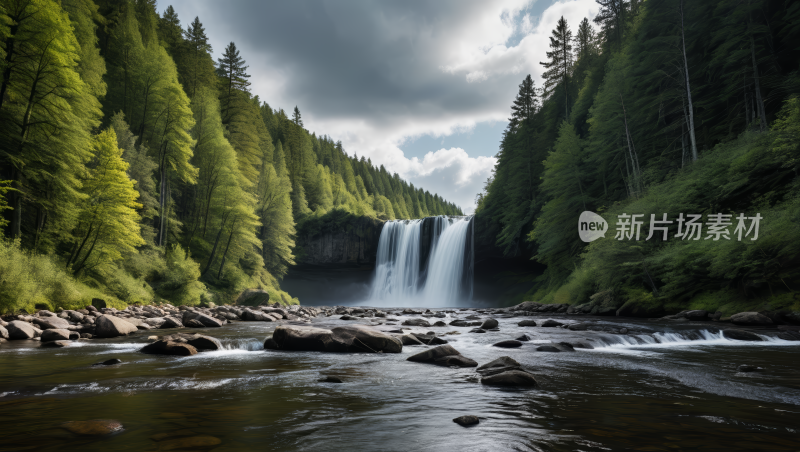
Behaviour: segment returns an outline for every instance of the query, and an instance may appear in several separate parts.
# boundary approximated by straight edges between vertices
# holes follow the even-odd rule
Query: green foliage
[[[201,298],[206,292],[206,286],[198,280],[200,276],[200,267],[180,245],[176,245],[174,248],[168,249],[165,256],[166,268],[161,280],[156,289],[156,294],[175,305],[185,305],[192,306],[197,305],[201,302]]]

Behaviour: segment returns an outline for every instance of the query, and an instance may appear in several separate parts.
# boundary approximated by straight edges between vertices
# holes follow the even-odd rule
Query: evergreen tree
[[[573,61],[572,52],[572,33],[569,29],[563,15],[558,22],[555,30],[553,30],[550,39],[550,51],[546,53],[550,61],[541,63],[547,70],[541,75],[545,81],[544,93],[547,98],[554,92],[555,88],[560,85],[564,93],[564,104],[565,117],[569,118],[568,80],[571,73]]]

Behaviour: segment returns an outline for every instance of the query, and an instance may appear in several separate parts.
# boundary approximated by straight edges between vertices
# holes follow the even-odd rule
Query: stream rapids
[[[0,344],[0,451],[132,451],[173,449],[181,443],[159,441],[201,435],[218,438],[218,444],[193,450],[238,451],[361,451],[467,451],[748,450],[800,450],[800,346],[764,334],[767,341],[750,343],[725,339],[711,322],[692,322],[681,325],[604,317],[580,317],[592,327],[589,331],[517,326],[521,319],[576,321],[564,315],[514,316],[510,314],[452,310],[441,321],[473,315],[500,320],[499,330],[477,335],[469,327],[405,328],[417,332],[434,331],[465,356],[484,364],[500,356],[511,356],[535,374],[539,389],[503,389],[481,385],[474,368],[450,368],[405,361],[428,347],[406,346],[400,354],[347,354],[264,350],[262,344],[277,324],[262,322],[235,322],[224,327],[199,331],[220,338],[225,349],[184,357],[139,354],[152,331],[114,339],[82,341],[61,349],[40,348],[36,341],[16,341]],[[122,433],[101,437],[76,436],[60,427],[65,421],[114,418],[124,425]],[[595,348],[556,353],[535,351],[538,344],[578,340]],[[399,328],[402,321],[419,315],[400,315],[399,310],[389,316],[397,325],[381,324],[389,319],[359,319],[356,323],[371,324],[384,331]],[[490,345],[526,333],[532,340],[517,349],[502,349]],[[317,317],[310,325],[327,328],[355,323],[335,317]],[[462,415],[478,415],[481,424],[465,429],[451,420]],[[737,373],[741,363],[764,367],[763,372]],[[114,357],[124,362],[110,367],[91,365]],[[339,377],[341,384],[318,381],[327,376]]]

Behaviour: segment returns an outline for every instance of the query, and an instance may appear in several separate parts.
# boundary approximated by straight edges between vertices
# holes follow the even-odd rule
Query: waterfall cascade
[[[378,248],[375,277],[371,292],[370,301],[379,301],[383,304],[394,306],[420,306],[439,307],[456,305],[460,301],[466,301],[472,299],[472,289],[474,254],[473,249],[473,216],[461,217],[436,216],[417,220],[397,220],[387,222],[382,229]]]

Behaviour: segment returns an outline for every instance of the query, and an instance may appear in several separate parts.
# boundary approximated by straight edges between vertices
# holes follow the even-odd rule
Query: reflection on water
[[[0,451],[216,450],[389,450],[393,451],[602,450],[800,450],[800,345],[784,341],[749,343],[729,341],[713,330],[698,331],[698,325],[671,327],[649,323],[596,319],[595,325],[630,329],[629,335],[535,327],[519,328],[519,318],[500,319],[500,331],[471,335],[468,328],[424,328],[442,333],[456,330],[462,334],[445,336],[458,351],[482,364],[505,354],[528,366],[542,384],[539,390],[514,390],[485,387],[476,381],[474,369],[451,369],[404,361],[420,347],[407,347],[398,355],[300,353],[264,351],[261,344],[274,325],[246,322],[207,332],[220,338],[225,349],[181,358],[138,354],[149,332],[122,339],[80,342],[63,349],[40,349],[35,342],[17,341],[0,345]],[[126,431],[105,438],[79,437],[59,427],[64,421],[115,418],[123,423]],[[584,340],[596,348],[572,353],[536,353],[534,343],[558,342]],[[497,349],[490,344],[517,336],[524,331],[534,340],[518,349]],[[467,429],[456,425],[451,419],[466,414],[479,415],[481,424]],[[764,367],[765,373],[736,373],[736,367],[744,363]],[[121,365],[91,367],[113,356],[125,361]],[[340,377],[342,384],[318,382],[323,375]],[[331,318],[316,321],[325,327],[345,322]]]

